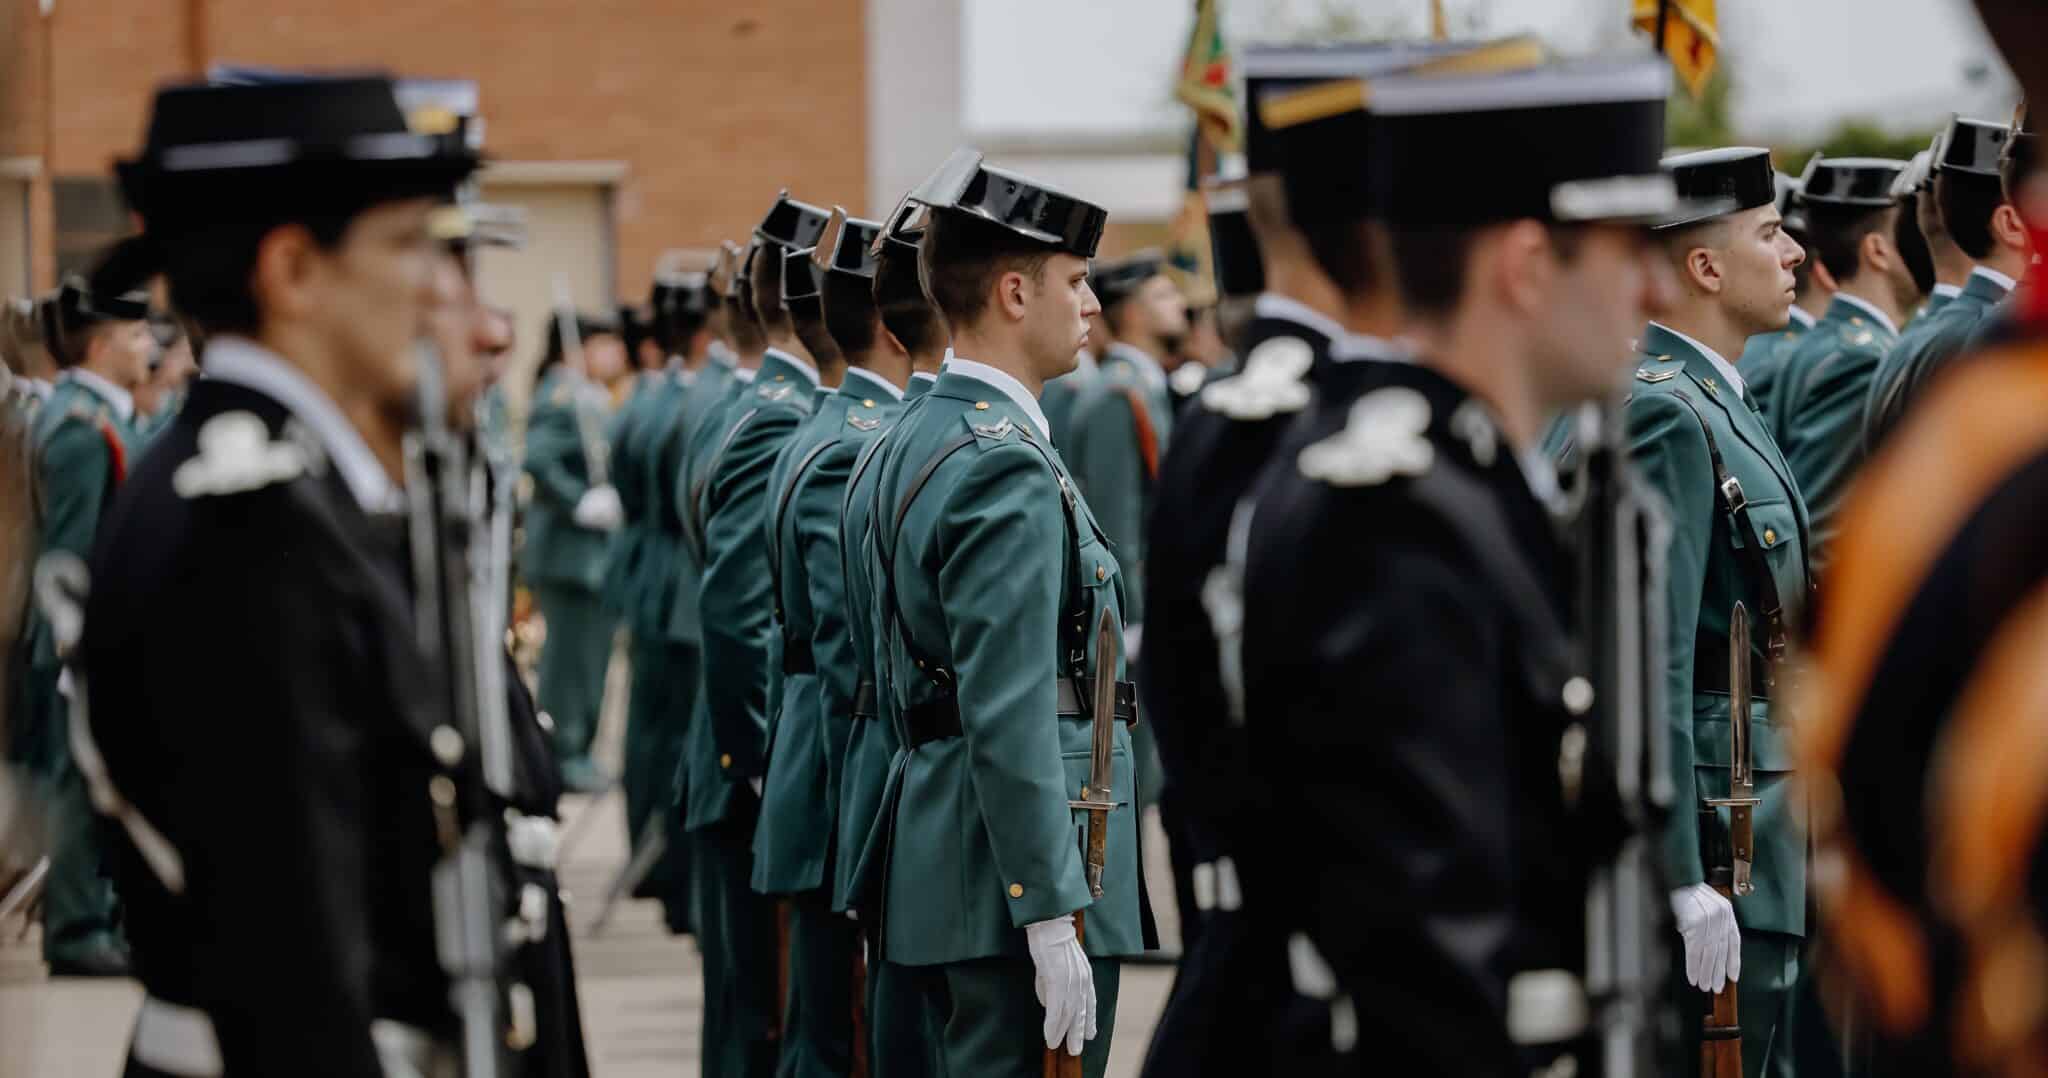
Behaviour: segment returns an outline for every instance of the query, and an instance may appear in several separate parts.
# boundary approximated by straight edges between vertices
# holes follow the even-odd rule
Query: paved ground
[[[667,935],[653,901],[624,904],[600,936],[588,931],[607,882],[626,858],[622,798],[573,798],[564,806],[571,838],[562,875],[571,903],[581,997],[596,1078],[695,1078],[702,996],[698,954],[692,942]],[[15,926],[0,926],[7,936],[0,940],[0,1078],[113,1078],[118,1075],[140,993],[134,983],[46,979],[35,936],[16,941]],[[1132,966],[1124,974],[1110,1078],[1133,1078],[1171,983],[1171,969],[1160,966]],[[1147,842],[1152,895],[1162,898],[1173,893],[1164,873],[1163,837],[1154,823]],[[615,690],[603,734],[603,747],[615,758],[620,722]],[[1170,899],[1163,899],[1162,932],[1175,936]],[[614,669],[613,688],[618,690],[621,670]]]

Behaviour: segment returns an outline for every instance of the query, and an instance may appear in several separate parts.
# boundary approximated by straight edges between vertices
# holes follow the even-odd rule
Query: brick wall
[[[616,201],[615,275],[625,296],[644,296],[654,259],[662,249],[743,237],[783,183],[808,200],[866,205],[865,35],[861,0],[753,0],[741,5],[685,0],[58,0],[45,28],[32,0],[0,0],[16,33],[0,103],[0,155],[42,155],[48,174],[96,173],[140,143],[151,88],[214,61],[329,68],[380,67],[401,73],[478,79],[492,157],[525,161],[625,161],[629,167]],[[54,64],[45,71],[37,40],[46,31]],[[46,115],[56,135],[48,147],[41,133]]]

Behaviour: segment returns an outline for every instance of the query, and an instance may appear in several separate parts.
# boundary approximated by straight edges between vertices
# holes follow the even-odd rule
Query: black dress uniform
[[[436,944],[430,873],[442,853],[430,787],[450,779],[441,678],[417,647],[404,561],[402,501],[372,452],[330,399],[285,360],[242,338],[215,334],[188,404],[123,486],[95,548],[81,651],[97,757],[95,802],[118,818],[125,838],[115,847],[136,970],[147,991],[131,1050],[130,1073],[383,1076],[392,1058],[429,1066],[455,1024]],[[130,250],[170,262],[177,295],[180,243],[206,243],[216,206],[234,206],[284,222],[326,196],[363,203],[449,193],[477,160],[460,142],[408,128],[389,79],[311,79],[268,85],[170,87],[159,94],[144,156],[121,166],[125,192],[147,228]],[[192,152],[190,146],[256,143],[283,150],[254,158]]]
[[[1218,1019],[1244,1006],[1266,1010],[1288,997],[1282,940],[1258,931],[1256,913],[1246,914],[1240,863],[1255,820],[1258,784],[1243,781],[1247,732],[1240,644],[1244,601],[1241,526],[1234,560],[1230,548],[1234,515],[1283,436],[1333,369],[1330,345],[1347,334],[1334,320],[1290,297],[1262,293],[1264,277],[1242,190],[1223,188],[1209,197],[1217,274],[1227,296],[1254,295],[1252,320],[1235,346],[1245,358],[1237,375],[1210,383],[1177,416],[1175,439],[1161,463],[1148,547],[1154,570],[1146,579],[1154,643],[1139,678],[1145,713],[1152,719],[1166,779],[1162,799],[1172,847],[1185,957],[1146,1058],[1147,1075],[1252,1074],[1267,1065],[1271,1046],[1242,1037]],[[1372,46],[1337,49],[1253,49],[1243,59],[1252,100],[1308,77],[1368,73],[1409,62],[1414,46]],[[1317,144],[1266,128],[1253,111],[1246,168],[1255,175],[1279,169],[1284,145],[1299,144],[1307,160],[1355,138],[1360,113],[1319,126]],[[1295,219],[1319,227],[1356,218],[1359,202],[1343,189],[1353,181],[1342,169],[1320,169],[1303,187]],[[1369,374],[1380,362],[1362,358],[1350,371]],[[1325,1032],[1307,1039],[1328,1044]]]
[[[1429,366],[1386,363],[1330,371],[1309,410],[1280,442],[1255,490],[1245,532],[1242,648],[1249,765],[1261,790],[1262,830],[1241,844],[1248,910],[1282,943],[1295,1003],[1251,1021],[1323,1021],[1344,1073],[1426,1075],[1570,1074],[1583,1032],[1587,863],[1612,847],[1615,814],[1571,762],[1591,693],[1572,652],[1572,566],[1548,507],[1556,476],[1532,450],[1524,460],[1479,395]],[[1623,223],[1672,211],[1676,195],[1656,177],[1667,72],[1658,61],[1594,61],[1501,74],[1399,75],[1376,78],[1363,143],[1369,217],[1459,231],[1506,221]],[[1293,1070],[1284,1054],[1270,1070]]]

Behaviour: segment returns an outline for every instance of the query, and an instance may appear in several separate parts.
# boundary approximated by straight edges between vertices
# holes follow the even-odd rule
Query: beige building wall
[[[592,180],[495,181],[487,175],[482,193],[489,202],[522,208],[526,214],[528,233],[525,245],[517,249],[486,248],[479,259],[479,287],[487,303],[513,311],[516,337],[506,385],[514,416],[523,417],[533,374],[543,352],[554,307],[556,276],[565,277],[576,308],[588,312],[609,312],[615,304],[612,207],[615,189],[608,183]]]

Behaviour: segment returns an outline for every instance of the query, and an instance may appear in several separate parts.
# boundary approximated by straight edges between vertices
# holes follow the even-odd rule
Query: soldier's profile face
[[[372,205],[349,224],[337,248],[317,254],[321,264],[310,309],[348,366],[350,374],[370,399],[389,407],[410,407],[416,370],[412,345],[428,330],[427,317],[435,301],[436,267],[443,250],[431,237],[426,223],[435,201],[423,198]]]
[[[116,322],[102,330],[96,339],[94,347],[106,354],[116,375],[115,380],[126,388],[141,386],[150,380],[150,362],[155,356],[157,345],[146,320]]]
[[[1077,366],[1076,354],[1090,343],[1090,319],[1100,314],[1100,305],[1087,281],[1089,261],[1062,251],[1048,257],[1035,280],[1027,279],[1023,291],[1026,298],[1022,330],[1025,344],[1034,369],[1044,380],[1067,373]]]
[[[1185,297],[1171,279],[1159,274],[1143,284],[1132,302],[1147,331],[1153,336],[1169,339],[1183,339],[1190,331],[1188,306]]]
[[[1737,325],[1750,335],[1782,329],[1788,324],[1790,308],[1796,296],[1796,279],[1793,270],[1805,258],[1805,252],[1783,229],[1779,211],[1771,204],[1729,215],[1720,225],[1713,255],[1720,268],[1722,305]]]

